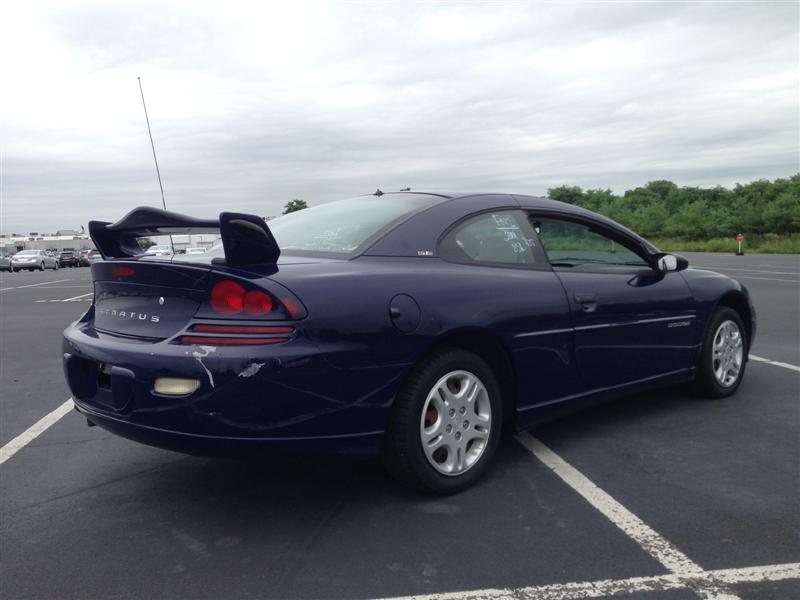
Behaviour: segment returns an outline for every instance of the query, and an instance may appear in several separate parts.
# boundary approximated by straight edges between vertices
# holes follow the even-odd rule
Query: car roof
[[[509,193],[447,192],[402,191],[398,192],[376,192],[371,195],[395,197],[404,194],[431,195],[431,206],[415,212],[403,222],[393,227],[362,253],[366,255],[411,256],[432,251],[440,234],[452,223],[471,214],[488,210],[515,209],[536,210],[582,221],[589,221],[605,227],[623,238],[630,239],[644,245],[651,251],[657,250],[652,244],[626,227],[600,214],[581,207],[539,196]]]
[[[555,200],[542,196],[537,196],[507,192],[462,192],[424,191],[394,191],[369,194],[364,195],[380,196],[423,195],[431,196],[432,201],[452,200],[457,201],[475,197],[500,196],[514,197],[524,208],[557,210],[561,212],[573,212],[577,214],[586,214],[597,215],[597,214],[577,206]]]

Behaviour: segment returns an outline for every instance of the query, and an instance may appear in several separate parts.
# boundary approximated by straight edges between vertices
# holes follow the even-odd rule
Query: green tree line
[[[616,196],[611,190],[595,189],[584,190],[576,186],[561,186],[547,190],[550,198],[580,206],[605,215],[646,237],[688,241],[698,241],[733,237],[740,233],[761,237],[771,233],[782,237],[800,233],[800,173],[784,179],[760,180],[745,184],[737,184],[732,190],[719,186],[711,188],[681,187],[669,180],[656,180]]]

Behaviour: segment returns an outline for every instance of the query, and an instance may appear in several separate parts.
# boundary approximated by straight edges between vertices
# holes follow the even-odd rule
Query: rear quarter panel
[[[552,271],[458,265],[435,258],[365,257],[321,265],[293,265],[282,268],[273,277],[290,289],[303,301],[309,313],[304,329],[337,374],[339,388],[358,402],[388,407],[410,368],[438,343],[455,333],[473,330],[485,331],[498,340],[510,357],[515,375],[515,404],[518,409],[578,392],[580,387],[571,352],[571,337],[568,308],[563,289]],[[419,323],[413,331],[403,332],[396,328],[390,316],[390,302],[398,293],[412,297],[419,308]],[[554,330],[554,334],[519,336]]]

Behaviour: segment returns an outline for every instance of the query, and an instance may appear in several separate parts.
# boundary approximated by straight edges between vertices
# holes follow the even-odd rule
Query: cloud
[[[0,31],[2,66],[2,232],[7,233],[73,228],[93,218],[115,220],[135,205],[161,203],[136,78],[142,76],[169,208],[202,216],[233,209],[264,215],[277,215],[288,200],[299,196],[314,204],[384,188],[483,190],[544,194],[549,187],[566,183],[623,190],[653,179],[669,178],[683,185],[725,185],[798,172],[798,5],[794,3],[745,3],[317,4],[157,2],[132,5],[79,2],[18,4],[5,8]]]

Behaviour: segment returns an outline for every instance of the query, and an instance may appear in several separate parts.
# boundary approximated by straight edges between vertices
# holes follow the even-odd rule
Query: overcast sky
[[[314,204],[382,189],[486,190],[541,194],[562,183],[620,191],[663,177],[682,185],[731,185],[760,178],[786,177],[799,170],[798,2],[693,3],[251,3],[153,2],[73,2],[3,2],[0,11],[0,117],[2,121],[2,233],[46,232],[85,225],[89,219],[116,220],[136,205],[161,203],[137,82],[141,75],[169,209],[206,217],[227,209],[277,216],[287,201],[298,196]]]

